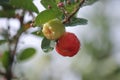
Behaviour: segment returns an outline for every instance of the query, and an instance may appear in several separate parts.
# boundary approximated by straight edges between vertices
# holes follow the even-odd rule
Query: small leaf
[[[9,0],[0,0],[0,4],[3,3],[9,2]]]
[[[4,68],[7,68],[9,64],[9,58],[10,54],[7,50],[2,56],[1,61]]]
[[[11,6],[9,2],[11,1],[9,0],[0,0],[0,6],[4,7],[3,8],[3,10],[10,10],[14,9],[12,5]]]
[[[89,20],[87,20],[83,18],[72,18],[71,22],[67,24],[64,25],[69,26],[83,25],[86,25],[88,21]]]
[[[33,0],[10,0],[10,4],[17,8],[21,8],[24,9],[38,13],[39,12],[37,8],[33,3]]]
[[[29,48],[25,49],[18,55],[17,56],[18,61],[24,61],[30,59],[36,52],[37,51],[33,48]]]
[[[48,52],[53,50],[53,47],[51,47],[51,40],[48,40],[48,39],[44,37],[42,41],[41,47],[44,52]]]
[[[74,9],[74,8],[77,4],[78,3],[74,4],[68,5],[65,7],[70,14]]]
[[[38,14],[38,16],[36,17],[34,25],[37,25],[35,26],[40,25],[41,25],[48,21],[57,17],[57,13],[56,15],[57,11],[56,13],[52,10],[51,9],[49,10],[45,10]]]
[[[9,0],[5,0],[5,1],[0,2],[0,4],[2,7],[2,9],[0,11],[0,17],[9,17],[7,18],[12,17],[15,15],[15,9],[13,9],[13,7],[9,4]],[[8,13],[9,13],[9,14],[8,15]]]
[[[55,3],[63,2],[65,0],[54,0],[57,2]]]
[[[55,2],[55,0],[41,0],[41,4],[47,9],[48,9],[48,5],[52,6],[50,7],[53,8],[57,8],[57,6]]]
[[[7,41],[5,40],[0,40],[0,45],[5,43]]]
[[[7,18],[12,17],[15,15],[15,10],[2,10],[4,11],[0,11],[0,17],[9,17]],[[8,13],[9,13],[9,14],[8,15]]]

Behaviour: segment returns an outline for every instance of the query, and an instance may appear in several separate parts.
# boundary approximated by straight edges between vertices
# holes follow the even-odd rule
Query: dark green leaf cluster
[[[29,11],[38,13],[38,9],[36,7],[33,2],[33,0],[0,0],[0,5],[2,8],[0,11],[0,17],[7,17],[7,18],[11,17],[15,17],[15,13],[16,9],[23,9]]]
[[[65,19],[65,17],[70,15],[72,11],[75,11],[73,10],[77,8],[74,7],[77,7],[80,3],[80,1],[76,3],[76,2],[73,1],[75,0],[71,0],[71,4],[67,4],[66,0],[50,0],[52,1],[46,0],[41,0],[41,4],[47,9],[39,13],[35,20],[35,21],[34,25],[38,26],[41,25],[50,20],[56,18],[60,19],[61,21]],[[88,22],[84,22],[83,24],[83,21],[79,21],[82,19],[77,20],[76,20],[75,19],[76,17],[76,19],[78,19],[77,18],[75,14],[74,16],[75,18],[73,19],[76,21],[73,21],[72,19],[70,25],[69,25],[70,27],[72,23],[72,27],[74,25],[78,25],[79,22],[79,25],[82,25]],[[60,3],[59,2],[63,2],[64,3],[64,7],[62,8],[60,8],[56,5]],[[52,7],[50,8],[50,10],[48,6]],[[66,12],[68,13],[65,13]]]

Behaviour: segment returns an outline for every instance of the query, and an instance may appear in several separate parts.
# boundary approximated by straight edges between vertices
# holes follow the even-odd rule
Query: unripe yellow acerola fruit
[[[42,31],[44,35],[47,39],[53,40],[57,40],[59,38],[63,35],[65,31],[65,27],[59,19],[54,19],[52,20],[51,20],[47,22],[43,25],[43,27]]]

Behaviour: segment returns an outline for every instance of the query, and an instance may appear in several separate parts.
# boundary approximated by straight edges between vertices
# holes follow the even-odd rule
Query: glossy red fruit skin
[[[66,32],[65,32],[63,36],[59,38],[56,44],[56,47],[55,48],[58,53],[63,56],[67,56],[65,57],[69,56],[67,57],[72,57],[77,54],[80,48],[80,44],[81,46],[80,42],[77,37],[74,33]]]

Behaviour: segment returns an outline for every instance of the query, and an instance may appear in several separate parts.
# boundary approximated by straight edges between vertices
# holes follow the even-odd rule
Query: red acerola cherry
[[[64,7],[64,3],[62,2],[60,2],[56,5],[59,7]]]
[[[80,42],[77,37],[74,33],[66,32],[65,31],[64,35],[59,38],[56,44],[56,48],[55,46],[57,52],[61,55],[63,56],[74,57],[72,56],[76,55],[80,48],[80,44],[81,46]]]

